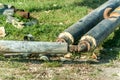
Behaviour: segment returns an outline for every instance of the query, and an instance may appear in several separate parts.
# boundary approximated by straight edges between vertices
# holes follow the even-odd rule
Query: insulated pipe
[[[103,13],[106,8],[111,7],[112,9],[113,10],[120,5],[120,0],[108,0],[108,1],[93,11],[83,18],[81,19],[77,22],[71,26],[67,28],[64,32],[60,33],[57,40],[59,42],[67,42],[69,44],[73,44],[75,42],[82,36],[92,28],[100,22],[103,18]]]
[[[113,32],[118,25],[120,25],[120,7],[116,8],[110,15],[112,15],[110,17],[103,20],[88,32],[82,37],[78,45],[78,50],[79,52],[84,51],[88,51],[95,48],[96,47],[102,42],[103,42],[103,41],[109,34]]]
[[[34,42],[30,41],[8,41],[0,40],[0,52],[9,53],[44,53],[42,54],[47,53],[45,54],[52,53],[57,53],[64,54],[68,52],[68,44],[67,43],[53,42],[38,42],[32,41]]]

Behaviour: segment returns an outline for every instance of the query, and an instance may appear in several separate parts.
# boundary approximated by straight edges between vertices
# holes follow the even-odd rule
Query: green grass
[[[6,19],[7,18],[1,15],[0,16],[0,26],[4,26],[6,31],[6,37],[0,39],[9,40],[23,40],[23,36],[27,34],[28,33],[32,34],[35,38],[36,41],[55,41],[59,33],[63,31],[81,18],[88,14],[91,10],[93,10],[99,6],[107,0],[1,0],[1,3],[14,5],[16,8],[25,9],[25,10],[30,12],[32,17],[36,18],[38,20],[38,24],[34,26],[26,27],[25,27],[22,29],[18,29],[16,28],[12,25],[5,22]],[[1,72],[0,73],[0,79],[5,80],[30,80],[35,78],[35,77],[42,71],[38,68],[41,67],[41,63],[39,61],[35,61],[37,62],[31,60],[25,61],[24,60],[22,61],[18,59],[19,60],[14,61],[7,59],[1,58],[0,65],[0,71],[3,71]],[[120,38],[119,33],[120,35],[120,30],[118,29],[117,29],[105,40],[101,46],[104,48],[119,47],[120,45]],[[112,60],[115,59],[119,59],[120,57],[119,51],[108,51],[106,52],[102,51],[98,51],[101,53],[100,55],[102,59]],[[62,66],[62,64],[57,62],[45,62],[43,67],[58,67]],[[35,68],[37,68],[37,71],[33,72],[29,71],[29,70],[32,66],[33,70]],[[3,69],[1,68],[4,68],[8,71],[8,75],[6,75],[7,72]]]
[[[58,62],[54,61],[56,62],[47,62],[43,63],[43,67],[62,67],[62,63]]]
[[[35,35],[35,39],[39,41],[55,41],[55,40],[60,32],[64,31],[64,29],[65,29],[77,21],[84,16],[89,13],[89,9],[90,10],[93,8],[89,5],[86,4],[92,4],[90,3],[95,2],[96,2],[95,0],[89,1],[86,3],[86,2],[82,0],[69,0],[71,1],[65,0],[56,0],[38,0],[34,1],[30,0],[11,0],[13,1],[6,0],[2,0],[1,2],[6,4],[10,4],[15,6],[16,8],[25,9],[27,11],[31,12],[32,17],[38,19],[39,23],[39,25],[29,27],[25,27],[25,28],[21,30],[14,28],[11,24],[7,24],[4,22],[5,20],[5,18],[0,19],[3,20],[2,24],[0,25],[5,26],[6,32],[7,34],[5,38],[2,39],[13,40],[22,40],[24,35],[28,33],[31,33],[34,37]],[[100,3],[95,5],[94,7],[96,7],[100,5],[103,1]],[[85,6],[83,3],[85,2]],[[78,4],[79,3],[81,4]]]

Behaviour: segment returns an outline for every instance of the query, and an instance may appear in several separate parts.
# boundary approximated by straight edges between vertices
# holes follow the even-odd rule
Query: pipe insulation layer
[[[10,52],[15,53],[67,53],[68,51],[68,44],[67,43],[53,42],[39,42],[25,41],[6,41],[0,40],[0,52],[5,52],[12,53]]]
[[[64,39],[68,44],[72,44],[78,40],[79,40],[81,36],[82,36],[92,28],[96,25],[102,20],[103,20],[103,13],[106,8],[111,7],[112,9],[113,10],[120,5],[120,0],[109,0],[102,5],[90,13],[86,16],[84,17],[74,24],[66,29],[64,32],[59,34],[58,39]]]

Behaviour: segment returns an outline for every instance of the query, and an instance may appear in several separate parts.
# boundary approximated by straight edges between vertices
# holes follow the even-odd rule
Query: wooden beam
[[[46,54],[51,53],[60,53],[64,54],[68,52],[68,44],[67,43],[53,42],[37,42],[33,41],[35,42],[29,41],[8,41],[0,40],[0,52],[13,53],[48,53]]]

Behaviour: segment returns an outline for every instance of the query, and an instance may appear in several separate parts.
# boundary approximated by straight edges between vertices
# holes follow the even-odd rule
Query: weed
[[[43,62],[43,67],[62,67],[62,63],[60,62],[45,62],[44,64]]]

